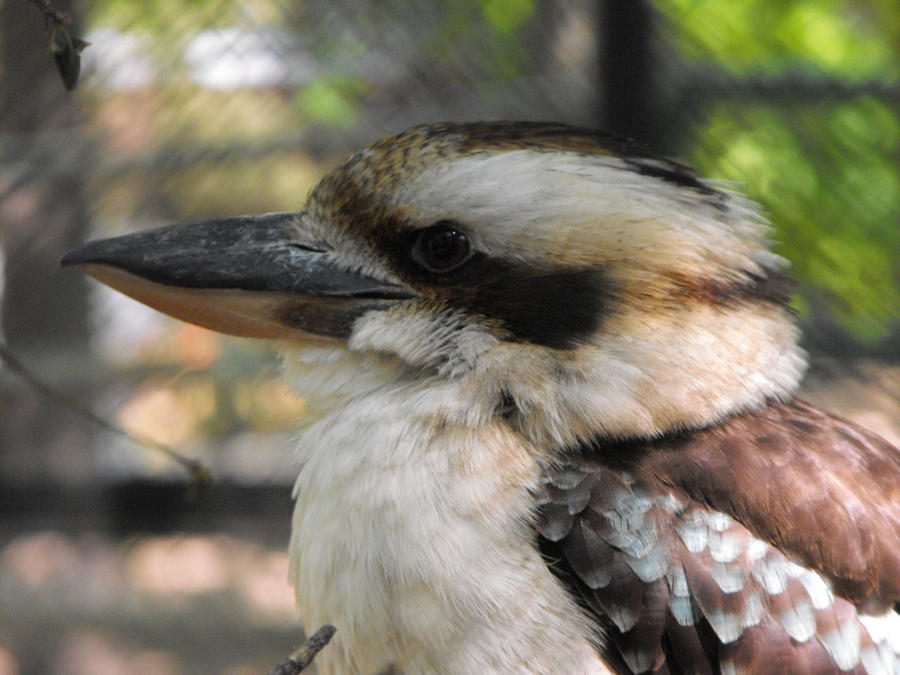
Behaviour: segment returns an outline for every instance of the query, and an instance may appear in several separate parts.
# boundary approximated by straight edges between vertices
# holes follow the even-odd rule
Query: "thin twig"
[[[161,452],[172,460],[182,465],[191,475],[195,486],[202,487],[210,481],[209,471],[202,462],[185,456],[165,444],[139,438],[122,428],[102,418],[80,402],[50,387],[26,367],[4,343],[0,340],[0,356],[7,366],[30,384],[33,388],[49,398],[56,401],[102,428],[124,437],[139,445]]]
[[[302,646],[293,652],[288,660],[277,665],[270,675],[297,675],[311,663],[318,652],[327,645],[337,630],[333,625],[325,624],[306,640]]]
[[[71,23],[71,19],[65,12],[60,12],[54,8],[48,0],[31,0],[43,14],[48,28],[53,23],[64,25],[67,25]]]

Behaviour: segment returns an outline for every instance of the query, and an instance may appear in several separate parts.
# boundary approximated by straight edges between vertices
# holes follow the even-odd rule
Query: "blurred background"
[[[0,0],[0,319],[5,346],[45,384],[138,437],[165,443],[205,463],[213,480],[201,490],[181,466],[47,397],[6,360],[0,366],[0,673],[264,673],[301,641],[284,555],[291,511],[291,430],[304,405],[278,382],[278,363],[267,344],[221,336],[165,318],[58,266],[60,254],[87,239],[222,215],[298,209],[316,180],[344,154],[387,133],[424,121],[499,119],[555,120],[600,127],[642,140],[717,179],[734,182],[767,208],[782,254],[792,260],[798,288],[794,301],[813,364],[804,395],[900,443],[900,6],[893,0],[437,0],[414,2],[398,0],[94,0],[54,5],[73,14],[72,33],[87,40],[78,88],[66,93],[52,61],[40,11],[29,0]]]

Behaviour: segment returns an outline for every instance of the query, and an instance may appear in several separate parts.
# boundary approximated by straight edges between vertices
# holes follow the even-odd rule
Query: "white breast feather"
[[[311,419],[300,432],[298,454],[303,466],[296,485],[297,498],[290,550],[292,578],[306,629],[311,631],[328,622],[339,628],[333,641],[317,658],[318,672],[373,675],[393,662],[405,675],[493,673],[607,673],[586,637],[590,631],[533,546],[528,521],[532,503],[528,490],[537,480],[539,468],[531,450],[500,424],[471,426],[444,416],[462,400],[477,408],[479,395],[443,389],[452,402],[425,409],[424,386],[408,380],[395,360],[369,355],[319,352],[311,365],[309,354],[287,356],[286,373],[300,391],[310,392]]]

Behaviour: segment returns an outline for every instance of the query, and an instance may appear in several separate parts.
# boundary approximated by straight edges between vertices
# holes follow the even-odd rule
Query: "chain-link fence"
[[[712,178],[738,182],[771,213],[781,252],[792,260],[799,285],[796,307],[817,363],[866,363],[851,370],[816,370],[809,395],[838,406],[889,437],[900,433],[900,13],[893,1],[657,0],[555,0],[224,2],[94,0],[74,7],[72,31],[88,41],[77,91],[65,92],[53,67],[39,10],[28,0],[2,0],[0,20],[3,84],[0,96],[0,230],[3,266],[2,326],[6,346],[45,384],[71,400],[50,399],[6,362],[0,380],[0,673],[262,672],[300,640],[284,568],[294,468],[289,453],[292,424],[304,407],[278,380],[276,361],[265,345],[220,336],[169,320],[57,267],[60,254],[89,238],[223,215],[297,209],[326,168],[353,148],[414,123],[438,120],[539,119],[610,128],[674,154]],[[135,435],[168,444],[210,466],[213,484],[195,497],[180,466],[77,412],[84,406]]]

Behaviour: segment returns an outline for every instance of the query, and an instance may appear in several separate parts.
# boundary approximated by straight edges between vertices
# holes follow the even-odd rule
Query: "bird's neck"
[[[288,377],[309,393],[310,414],[299,436],[300,471],[291,543],[291,572],[306,630],[311,631],[328,622],[339,628],[334,641],[316,660],[321,672],[375,673],[393,664],[407,673],[605,673],[587,639],[573,641],[572,636],[590,634],[579,613],[554,579],[533,544],[530,528],[533,489],[541,471],[530,444],[486,410],[471,409],[467,418],[452,385],[426,386],[389,359],[336,352],[287,363]],[[516,649],[496,650],[496,644],[517,643]]]

